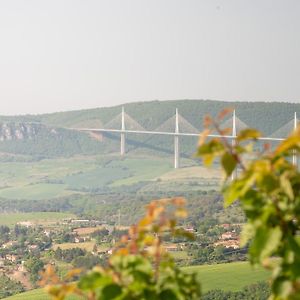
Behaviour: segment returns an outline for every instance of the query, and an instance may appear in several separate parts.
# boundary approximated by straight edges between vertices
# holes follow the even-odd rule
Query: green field
[[[238,262],[234,263],[197,266],[185,267],[184,270],[188,272],[197,272],[202,285],[202,291],[206,292],[213,289],[219,289],[229,291],[236,291],[241,290],[244,286],[249,285],[255,283],[259,281],[263,281],[267,279],[269,274],[268,272],[260,268],[256,269],[252,268],[248,262]],[[48,300],[43,290],[36,290],[28,292],[24,293],[7,298],[7,300],[19,300],[23,299],[28,300]],[[73,297],[68,299],[70,300],[77,299]]]
[[[76,217],[74,215],[69,213],[53,212],[33,212],[31,213],[0,213],[0,225],[3,225],[12,226],[19,222],[23,221],[21,222],[29,221],[33,223],[40,223],[38,224],[44,223],[53,222],[68,218],[72,218]]]
[[[60,196],[64,196],[68,195],[72,193],[71,191],[67,191],[66,185],[60,184],[51,184],[39,183],[37,184],[27,185],[23,186],[8,188],[0,190],[0,197],[10,199],[46,199],[50,199],[55,198]]]
[[[81,193],[110,188],[117,188],[124,185],[132,185],[142,181],[153,181],[158,177],[172,170],[172,166],[171,159],[167,160],[154,157],[143,156],[133,157],[128,156],[122,159],[118,156],[104,155],[100,156],[78,156],[70,158],[52,159],[47,159],[36,162],[12,162],[0,164],[0,197],[7,199],[41,200],[61,197],[80,192]]]
[[[143,181],[147,181],[156,179],[159,176],[171,170],[172,168],[171,161],[160,159],[155,159],[147,157],[143,159],[137,159],[133,158],[120,161],[113,161],[108,165],[112,168],[116,168],[117,166],[122,169],[126,169],[126,170],[130,171],[131,175],[126,178],[120,179],[115,181],[111,186],[129,185],[137,183]]]
[[[255,268],[250,265],[249,262],[236,262],[234,263],[207,265],[186,267],[183,269],[189,272],[194,272],[196,271],[199,275],[200,282],[202,283],[202,288],[204,292],[214,289],[219,289],[229,291],[236,291],[241,290],[244,286],[252,284],[257,282],[266,280],[270,274],[262,268]]]

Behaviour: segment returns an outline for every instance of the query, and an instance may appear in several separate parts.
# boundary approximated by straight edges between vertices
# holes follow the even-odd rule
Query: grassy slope
[[[252,284],[258,281],[267,280],[269,273],[261,268],[254,268],[247,262],[235,262],[237,263],[220,264],[210,265],[196,266],[186,267],[185,270],[189,272],[193,272],[196,271],[199,275],[200,280],[202,284],[203,290],[204,292],[209,290],[216,289],[220,289],[230,291],[238,291],[243,287],[247,285]]]
[[[37,184],[21,186],[22,187],[13,187],[1,190],[0,192],[0,196],[3,198],[10,199],[50,199],[55,198],[61,196],[66,196],[72,193],[66,190],[67,186],[62,184],[51,184],[37,183]]]
[[[268,278],[268,273],[260,268],[261,269],[252,269],[248,262],[239,262],[235,263],[212,265],[195,266],[183,268],[188,272],[196,271],[199,275],[202,284],[203,292],[213,289],[220,289],[230,291],[236,291],[240,290],[245,286]],[[49,299],[45,296],[45,292],[42,290],[36,290],[24,293],[7,298],[7,300],[19,300],[23,299],[27,300],[45,300]],[[72,300],[75,298],[70,298]]]

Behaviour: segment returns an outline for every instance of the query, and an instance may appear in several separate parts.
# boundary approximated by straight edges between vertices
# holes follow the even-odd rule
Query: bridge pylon
[[[292,161],[293,165],[297,167],[297,156],[295,150],[293,152]],[[297,128],[297,114],[295,111],[294,116],[294,130],[298,129]]]
[[[121,133],[120,138],[121,136],[120,141],[120,152],[121,156],[124,156],[125,154],[125,114],[124,107],[122,107],[121,120]]]
[[[235,139],[237,135],[236,122],[236,116],[235,109],[233,110],[232,125],[232,142],[231,140],[232,146],[234,146],[236,142]],[[237,176],[237,170],[234,170],[231,175],[231,180],[233,181]]]
[[[179,161],[180,157],[179,148],[179,137],[180,136],[176,135],[174,137],[174,167],[175,169],[179,168]],[[175,134],[178,134],[179,132],[179,121],[178,114],[178,110],[176,107],[175,118]]]

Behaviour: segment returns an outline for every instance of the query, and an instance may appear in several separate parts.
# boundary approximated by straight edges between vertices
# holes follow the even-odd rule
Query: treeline
[[[202,300],[266,300],[269,298],[270,294],[270,289],[269,285],[265,282],[259,282],[259,283],[247,286],[240,291],[236,292],[217,290],[212,290],[207,293],[203,295]]]
[[[62,249],[58,247],[56,251],[54,253],[54,258],[57,260],[66,262],[70,263],[74,266],[72,267],[83,269],[85,270],[92,269],[94,266],[103,264],[104,260],[102,259],[96,254],[91,253],[79,248],[75,248],[63,250]]]
[[[121,225],[130,225],[135,223],[142,214],[146,205],[152,200],[161,198],[163,195],[154,191],[150,193],[133,193],[124,191],[123,193],[91,194],[84,195],[76,194],[60,198],[41,200],[22,200],[0,199],[1,212],[70,212],[84,218],[99,220],[110,224],[114,224],[118,222],[118,216],[119,210],[121,215]],[[238,205],[235,205],[225,210],[223,207],[223,200],[219,193],[212,190],[208,192],[204,191],[187,192],[180,195],[187,199],[187,209],[189,213],[186,223],[191,224],[197,227],[204,224],[200,223],[207,219],[222,220],[226,220],[226,222],[238,223],[244,221],[244,217]],[[168,193],[170,197],[179,195]]]

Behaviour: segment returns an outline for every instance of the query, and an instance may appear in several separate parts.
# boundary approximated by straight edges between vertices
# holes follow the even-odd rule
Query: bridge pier
[[[231,142],[232,144],[232,146],[234,146],[236,142],[235,139],[237,135],[236,124],[236,117],[235,110],[233,110],[232,125],[232,135],[233,137]],[[234,170],[231,175],[231,180],[233,181],[237,176],[237,170]]]
[[[295,150],[293,151],[292,162],[294,166],[297,166],[297,156]],[[294,116],[294,130],[298,129],[297,128],[297,114],[295,111]]]
[[[180,151],[179,148],[179,137],[180,136],[176,135],[174,137],[174,167],[175,169],[179,168]],[[175,120],[175,133],[178,134],[179,132],[179,125],[178,114],[178,110],[176,107]]]
[[[124,156],[125,154],[125,116],[124,107],[122,107],[121,122],[122,122],[121,127],[121,133],[120,148],[120,152],[121,156]]]

